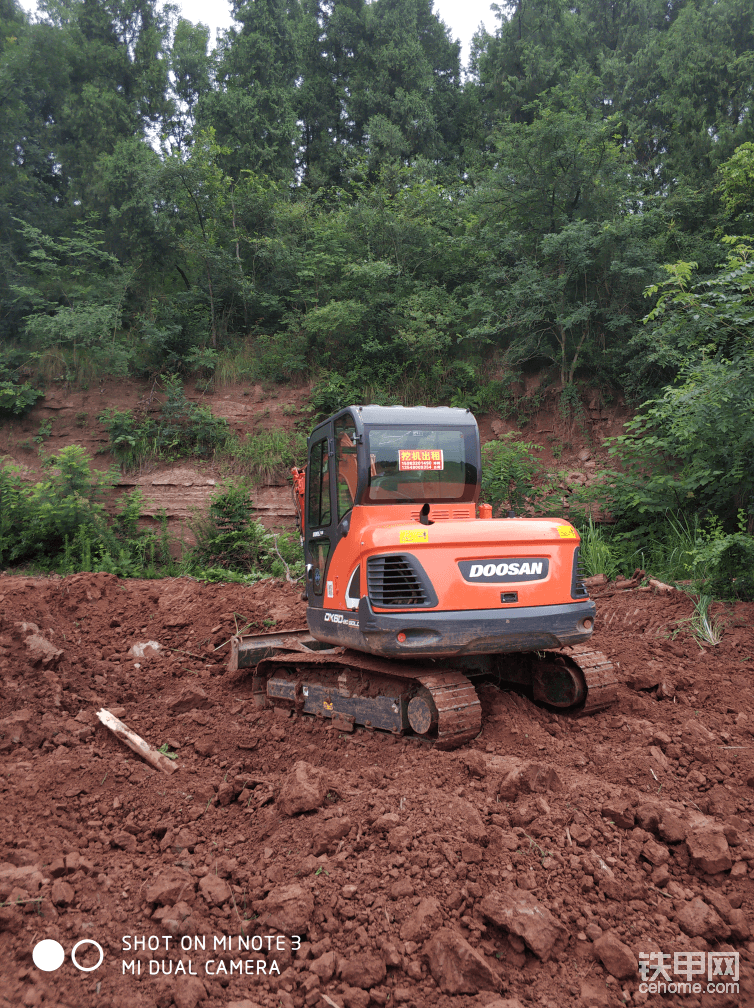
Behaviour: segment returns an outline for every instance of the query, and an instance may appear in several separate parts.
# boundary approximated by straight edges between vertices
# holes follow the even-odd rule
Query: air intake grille
[[[438,604],[424,572],[413,558],[405,555],[388,555],[367,558],[367,581],[369,598],[373,606],[382,608],[399,607],[424,607]]]

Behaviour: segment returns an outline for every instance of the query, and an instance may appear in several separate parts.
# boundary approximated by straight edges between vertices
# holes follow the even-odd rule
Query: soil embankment
[[[622,683],[615,709],[581,721],[545,712],[513,693],[483,688],[484,730],[472,744],[452,754],[365,730],[344,737],[312,719],[284,717],[254,707],[249,675],[225,672],[228,638],[247,623],[260,632],[304,626],[304,605],[293,587],[270,581],[251,586],[203,586],[191,580],[123,581],[102,573],[61,578],[0,577],[0,749],[2,801],[0,864],[0,1005],[90,1008],[252,1008],[405,1006],[455,1008],[497,1004],[542,1006],[695,1005],[738,1007],[754,1003],[754,832],[752,828],[754,699],[754,604],[732,607],[721,645],[703,649],[687,634],[670,639],[676,621],[690,613],[690,601],[680,593],[604,590],[594,642],[618,663]],[[640,990],[639,958],[661,953],[672,981],[674,965],[705,963],[704,992],[709,951],[740,955],[739,993],[660,995]],[[104,705],[157,748],[165,743],[178,755],[174,774],[155,772],[123,746],[94,716]],[[32,949],[44,938],[60,942],[67,956],[59,970],[44,973],[32,964]],[[104,961],[90,973],[74,968],[69,952],[82,939],[101,944]],[[160,643],[158,652],[140,659],[131,648],[148,640]],[[97,963],[91,942],[77,951],[81,966]],[[300,935],[301,948],[292,953],[290,935]]]
[[[107,431],[99,419],[105,410],[129,411],[139,418],[158,419],[166,397],[158,382],[107,379],[87,389],[72,386],[53,387],[22,417],[6,418],[0,427],[0,459],[13,461],[30,483],[43,477],[42,457],[52,455],[75,443],[89,452],[94,468],[106,469],[114,464]],[[566,502],[571,491],[591,484],[610,461],[603,445],[604,438],[619,434],[630,412],[620,398],[604,405],[598,390],[586,390],[580,413],[567,419],[559,409],[559,388],[539,389],[545,374],[529,376],[517,391],[518,416],[502,419],[486,414],[478,418],[482,443],[508,435],[537,445],[536,456],[562,489]],[[195,541],[188,526],[195,514],[205,511],[226,475],[233,471],[232,459],[186,457],[166,451],[163,458],[146,458],[137,470],[122,475],[110,499],[114,506],[124,493],[138,487],[143,495],[142,517],[149,522],[165,515],[171,535],[189,545]],[[226,421],[231,431],[240,438],[275,431],[308,430],[313,422],[306,408],[311,390],[309,386],[267,388],[242,384],[207,391],[202,383],[185,387],[188,402],[209,408],[214,416]],[[275,532],[294,530],[296,522],[288,473],[283,469],[265,475],[256,484],[252,495],[255,512],[264,525]]]

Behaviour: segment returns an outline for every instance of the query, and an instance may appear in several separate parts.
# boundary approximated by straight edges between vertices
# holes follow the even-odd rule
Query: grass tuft
[[[291,467],[304,465],[306,458],[306,436],[300,432],[275,429],[242,436],[231,434],[222,445],[215,450],[215,458],[226,476],[241,476],[257,484],[286,476]]]
[[[724,620],[719,616],[712,616],[709,611],[713,598],[709,595],[701,594],[695,598],[694,610],[691,616],[676,621],[676,628],[672,633],[673,640],[681,632],[685,630],[693,636],[702,651],[702,645],[715,646],[721,642],[724,631]]]

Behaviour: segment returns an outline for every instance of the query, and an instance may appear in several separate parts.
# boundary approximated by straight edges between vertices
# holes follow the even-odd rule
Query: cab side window
[[[347,414],[336,423],[335,430],[338,521],[352,508],[356,493],[358,473],[357,464],[356,429],[351,417]]]
[[[310,527],[315,528],[329,525],[331,521],[331,512],[329,482],[329,463],[327,438],[314,445],[311,451],[309,467],[308,522]]]

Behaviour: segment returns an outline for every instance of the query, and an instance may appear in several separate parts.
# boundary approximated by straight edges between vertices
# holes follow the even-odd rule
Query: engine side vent
[[[380,608],[406,608],[429,607],[437,605],[437,599],[429,579],[415,557],[406,554],[369,557],[367,561],[367,585],[369,598],[373,606]]]

